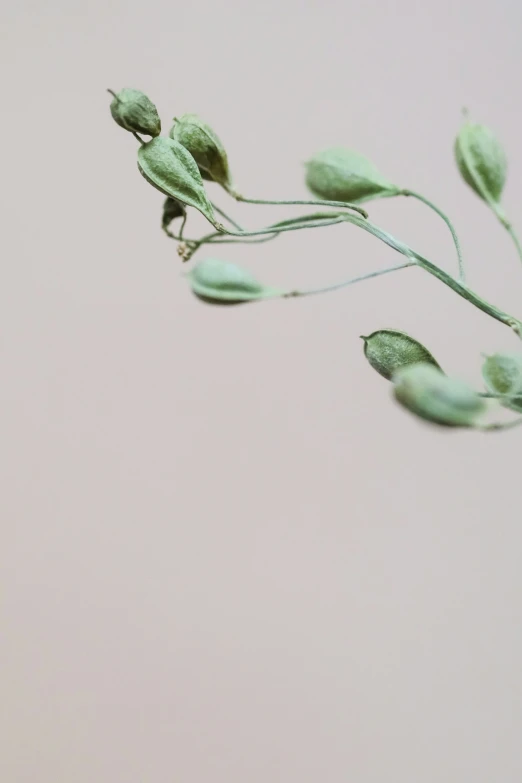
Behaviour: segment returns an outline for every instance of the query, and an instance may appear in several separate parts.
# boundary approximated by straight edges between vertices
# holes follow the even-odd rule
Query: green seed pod
[[[109,90],[114,97],[110,105],[110,109],[113,119],[123,128],[131,132],[142,133],[156,138],[161,132],[161,122],[156,107],[145,94],[137,90],[129,88],[124,88],[117,94]]]
[[[189,206],[196,208],[217,228],[222,228],[216,221],[212,205],[208,199],[199,170],[191,154],[179,143],[169,138],[158,137],[139,147],[138,152],[138,168],[147,181],[167,196]]]
[[[482,368],[482,373],[487,389],[493,393],[503,395],[512,396],[512,399],[501,401],[501,404],[505,407],[522,413],[522,354],[495,354],[487,357]]]
[[[484,126],[466,122],[461,129],[455,141],[454,149],[457,166],[465,182],[484,200],[490,204],[499,204],[506,179],[507,169],[507,160],[503,148],[491,130]]]
[[[208,258],[200,262],[187,274],[193,293],[205,301],[218,304],[229,304],[257,300],[277,296],[283,293],[276,289],[267,287],[258,282],[249,272],[233,264],[212,258]]]
[[[405,408],[424,420],[444,426],[452,426],[471,427],[478,423],[478,419],[487,409],[486,402],[475,391],[459,380],[448,377],[431,364],[415,364],[398,370],[393,377],[394,386],[393,390],[396,400]]]
[[[173,139],[180,143],[191,153],[197,164],[203,178],[216,182],[229,191],[233,190],[227,155],[223,144],[211,127],[195,114],[185,114],[175,119],[169,135]]]
[[[371,161],[358,153],[342,147],[324,149],[306,162],[306,183],[311,192],[321,198],[334,201],[344,201],[352,203],[360,203],[382,197],[396,195],[400,190],[385,179]]]
[[[184,206],[177,200],[168,196],[163,205],[162,222],[162,227],[164,231],[167,231],[172,221],[179,217],[184,217],[186,213]]]
[[[384,329],[376,331],[368,336],[361,336],[364,342],[364,353],[369,363],[380,375],[389,380],[398,369],[419,363],[427,363],[441,370],[433,355],[420,343],[405,333],[395,330]]]

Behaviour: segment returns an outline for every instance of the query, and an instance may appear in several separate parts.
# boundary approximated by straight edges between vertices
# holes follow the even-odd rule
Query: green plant
[[[412,266],[420,267],[486,314],[509,327],[522,340],[522,322],[484,299],[467,285],[460,243],[451,220],[434,204],[418,192],[391,183],[367,158],[349,149],[337,147],[321,151],[306,162],[306,184],[316,199],[279,201],[252,199],[241,194],[234,183],[225,147],[213,129],[195,114],[184,114],[174,120],[168,136],[161,136],[161,122],[155,106],[141,91],[126,88],[117,93],[112,91],[111,114],[118,125],[133,134],[139,142],[137,167],[146,180],[165,196],[161,226],[168,236],[178,242],[178,253],[186,263],[203,246],[269,241],[288,231],[307,230],[346,222],[368,232],[404,257],[403,263],[328,286],[309,290],[286,290],[263,284],[238,266],[212,257],[196,263],[186,277],[193,293],[203,301],[222,305],[278,298],[298,297],[327,292]],[[491,414],[504,408],[522,414],[522,354],[496,354],[486,358],[482,369],[487,391],[477,392],[458,380],[445,375],[430,352],[412,337],[396,330],[382,329],[363,339],[365,355],[373,368],[392,383],[394,397],[402,406],[422,419],[443,426],[488,430],[503,429],[522,423],[522,416],[505,421],[491,420]],[[458,277],[453,276],[370,221],[361,204],[377,199],[402,196],[418,199],[443,219],[452,234],[458,261]],[[491,130],[466,119],[455,141],[455,159],[463,179],[489,207],[512,238],[521,261],[522,247],[501,203],[508,165],[503,149]],[[279,221],[256,231],[248,231],[210,201],[203,180],[217,182],[234,200],[250,204],[311,205],[316,209],[312,213]],[[184,233],[190,207],[202,213],[215,230],[198,238],[187,238]],[[170,227],[179,219],[176,233]],[[151,136],[147,142],[139,134]]]

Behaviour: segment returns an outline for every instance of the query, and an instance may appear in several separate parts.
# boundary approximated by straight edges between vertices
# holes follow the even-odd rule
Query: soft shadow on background
[[[509,239],[455,170],[452,149],[463,107],[497,131],[509,154],[510,172],[504,200],[509,212],[522,227],[521,5],[513,1],[421,4],[416,1],[216,3],[32,2],[6,8],[3,49],[2,278],[0,312],[2,475],[2,744],[0,776],[5,783],[420,783],[514,783],[522,777],[520,431],[489,435],[435,430],[411,418],[392,402],[389,385],[365,364],[359,335],[387,326],[407,330],[429,347],[446,370],[478,385],[482,352],[517,349],[509,330],[480,313],[422,271],[408,270],[327,296],[224,309],[203,305],[189,293],[175,249],[159,229],[162,197],[139,176],[135,140],[111,121],[107,88],[138,87],[156,101],[167,131],[173,115],[196,111],[214,126],[226,144],[239,188],[258,198],[306,198],[302,162],[323,146],[345,144],[366,153],[393,182],[422,192],[444,207],[459,229],[471,285],[507,310],[522,315],[522,270]],[[241,264],[274,286],[322,285],[399,261],[391,250],[351,226],[288,235],[271,244],[220,249],[219,256]],[[422,206],[405,200],[370,204],[371,218],[450,270],[457,267],[446,227]],[[213,187],[214,199],[252,227],[289,215],[285,209],[237,206]]]

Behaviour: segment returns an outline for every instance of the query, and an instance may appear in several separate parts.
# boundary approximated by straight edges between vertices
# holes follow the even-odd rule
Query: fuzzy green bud
[[[223,144],[212,128],[195,114],[184,114],[174,120],[174,124],[170,131],[170,137],[180,143],[191,153],[197,164],[204,179],[215,181],[228,191],[234,191],[226,152]]]
[[[466,122],[462,127],[455,141],[454,149],[457,166],[464,180],[483,200],[490,204],[499,204],[506,179],[507,171],[507,159],[501,144],[490,129],[482,125]]]
[[[503,395],[510,398],[501,402],[503,406],[512,410],[522,412],[522,354],[494,354],[486,358],[482,368],[482,374],[488,390],[494,394]]]
[[[431,364],[414,364],[399,370],[393,377],[395,399],[405,408],[424,420],[445,426],[473,427],[487,408],[486,403],[472,388],[459,380],[448,377]]]
[[[154,137],[158,136],[161,132],[161,122],[156,107],[144,93],[131,88],[124,88],[117,93],[109,90],[114,97],[110,105],[111,114],[116,123],[130,132],[141,133]]]
[[[342,147],[336,147],[323,150],[306,162],[306,184],[313,194],[323,199],[353,203],[360,203],[381,197],[397,195],[399,189],[386,180],[373,163],[361,154]]]
[[[234,264],[213,258],[208,258],[198,263],[187,275],[192,290],[195,295],[207,302],[218,304],[229,304],[256,300],[281,295],[281,291],[265,286],[255,279],[249,272]]]
[[[361,336],[364,342],[364,353],[371,366],[386,379],[390,380],[395,372],[405,367],[419,363],[428,363],[440,370],[438,363],[429,351],[419,342],[407,334],[396,330],[385,329],[374,332],[368,336]]]

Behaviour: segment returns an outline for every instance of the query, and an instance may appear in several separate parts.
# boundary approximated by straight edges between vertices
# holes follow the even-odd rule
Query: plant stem
[[[270,241],[278,236],[278,231],[273,233],[255,238],[247,238],[243,240],[233,237],[226,239],[219,238],[223,235],[214,235],[215,238],[210,238],[207,243],[208,244],[216,245],[225,244],[255,244]]]
[[[501,224],[507,231],[513,242],[520,260],[522,261],[522,246],[518,237],[511,223],[501,205],[498,203],[488,199],[488,203],[494,213]]]
[[[499,423],[492,423],[487,425],[479,426],[475,426],[475,429],[482,431],[497,431],[509,429],[519,426],[522,422],[522,417],[517,418],[508,422]]]
[[[171,238],[178,241],[183,241],[194,248],[194,251],[204,244],[211,243],[223,243],[242,242],[247,243],[263,241],[263,239],[249,240],[251,236],[263,237],[267,239],[274,238],[281,232],[332,225],[338,223],[345,222],[346,213],[336,212],[332,213],[316,213],[306,216],[301,216],[276,223],[256,231],[227,232],[215,231],[205,235],[199,239],[184,239],[168,230],[164,229],[166,234]],[[230,235],[232,239],[225,239]]]
[[[283,298],[298,297],[324,293],[340,289],[365,280],[373,278],[409,267],[417,265],[415,261],[409,261],[402,264],[376,271],[335,284],[316,289],[298,290],[293,291],[283,294]]]
[[[288,231],[332,225],[346,221],[348,214],[340,214],[335,218],[311,220],[301,220],[298,218],[291,224],[277,226],[277,224],[255,231],[243,231],[239,232],[226,230],[214,233],[203,238],[202,243],[207,240],[208,236],[213,236],[217,233],[222,235],[225,234],[235,237],[243,238],[241,237],[259,236],[267,234],[271,234],[275,232],[280,233]]]
[[[338,213],[337,217],[312,220],[305,218],[290,219],[287,223],[280,225],[276,224],[257,231],[248,232],[244,231],[240,232],[228,232],[224,233],[220,231],[213,232],[202,237],[198,240],[186,239],[183,240],[190,250],[188,254],[182,257],[184,261],[188,261],[197,250],[204,244],[249,243],[263,241],[267,241],[274,238],[283,232],[309,228],[322,227],[344,222],[346,217],[346,213]],[[175,235],[167,231],[168,236],[176,240],[180,241],[180,237]],[[260,237],[256,240],[249,239],[251,237]],[[228,240],[223,237],[230,236],[233,238]]]
[[[187,212],[185,209],[183,216],[181,224],[179,231],[179,240],[183,242],[183,233],[187,220]]]
[[[226,220],[235,228],[240,231],[244,231],[243,227],[225,213],[220,207],[213,203],[212,202],[212,206],[215,212],[216,212],[222,217]]]
[[[485,300],[472,290],[430,261],[422,256],[402,242],[396,239],[385,231],[367,220],[363,220],[353,215],[346,215],[344,219],[370,233],[398,252],[417,262],[419,266],[445,284],[462,297],[490,316],[513,329],[518,336],[522,338],[522,322],[514,317],[504,312]]]
[[[432,202],[417,192],[408,189],[399,190],[399,195],[415,198],[433,210],[438,215],[442,218],[448,227],[452,235],[458,257],[459,277],[463,283],[465,279],[465,273],[460,243],[454,227],[452,223],[445,213],[444,213]]]
[[[354,210],[364,217],[366,218],[368,214],[365,210],[358,206],[347,202],[322,200],[270,200],[252,199],[237,195],[236,200],[242,202],[260,205],[305,205],[326,206],[342,208]]]
[[[338,216],[312,219],[314,216],[293,219],[289,222],[281,225],[273,225],[256,231],[242,232],[225,232],[239,241],[245,238],[251,237],[274,236],[287,231],[328,226],[344,222],[350,223],[371,234],[408,259],[409,263],[386,271],[395,271],[395,269],[416,264],[449,287],[460,296],[491,317],[508,326],[522,339],[522,321],[506,313],[484,299],[462,282],[458,280],[402,242],[367,219],[348,213],[339,213]],[[190,246],[191,256],[202,244],[223,238],[223,232],[214,232],[197,240],[184,240]],[[385,272],[379,272],[351,280],[334,286],[307,292],[286,294],[292,296],[324,292],[348,285]],[[321,204],[336,205],[343,202],[323,202]],[[309,203],[315,204],[319,202],[289,202],[293,203]]]
[[[420,266],[453,290],[462,297],[493,318],[513,329],[518,336],[522,338],[522,322],[501,310],[481,297],[465,285],[448,274],[428,260],[416,254],[415,256]]]
[[[520,241],[511,223],[510,222],[506,223],[502,222],[508,232],[513,241],[518,254],[520,260],[522,261],[522,246]]]

